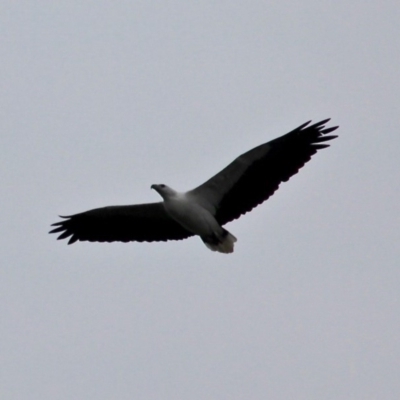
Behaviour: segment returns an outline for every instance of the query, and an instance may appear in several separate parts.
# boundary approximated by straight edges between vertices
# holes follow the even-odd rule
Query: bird
[[[51,225],[55,227],[48,233],[61,233],[57,240],[69,238],[68,245],[78,241],[101,242],[153,242],[185,239],[197,235],[210,250],[226,254],[233,253],[237,238],[223,227],[229,222],[233,221],[262,203],[275,193],[281,183],[287,181],[301,169],[319,150],[329,147],[327,143],[338,136],[329,134],[339,127],[324,127],[331,119],[326,119],[312,125],[310,120],[286,134],[243,153],[227,166],[200,186],[185,192],[179,192],[164,184],[154,184],[150,186],[163,198],[162,202],[128,205],[121,205],[98,208],[68,216],[60,216],[62,220]]]

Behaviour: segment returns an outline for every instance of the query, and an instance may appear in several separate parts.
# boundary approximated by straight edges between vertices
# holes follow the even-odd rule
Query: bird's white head
[[[175,190],[164,184],[153,184],[152,186],[151,184],[151,189],[153,189],[157,191],[163,198],[164,199],[169,198],[173,196],[177,193]]]

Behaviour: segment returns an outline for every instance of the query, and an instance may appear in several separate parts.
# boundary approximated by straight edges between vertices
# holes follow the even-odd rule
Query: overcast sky
[[[0,398],[10,400],[110,400],[245,400],[398,399],[400,394],[400,231],[400,23],[399,1],[231,1],[6,1],[0,1],[0,157],[1,251],[0,301]],[[328,117],[341,128],[330,149],[322,151],[267,202],[226,227],[239,239],[232,256],[210,252],[198,238],[159,244],[107,244],[77,243],[71,246],[47,233],[60,214],[64,216],[100,206],[158,201],[160,197],[149,185],[162,182],[182,191],[197,186],[248,149],[286,133],[309,119],[316,121]]]

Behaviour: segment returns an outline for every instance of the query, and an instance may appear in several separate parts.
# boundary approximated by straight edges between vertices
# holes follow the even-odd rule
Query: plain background
[[[398,1],[167,1],[22,1],[0,1],[0,140],[1,162],[0,397],[7,400],[80,399],[244,400],[397,399],[400,394],[399,293],[400,153],[400,6]],[[163,182],[181,191],[196,187],[248,149],[288,132],[309,119],[316,121],[332,116],[331,126],[339,124],[339,137],[274,194],[271,200],[226,227],[238,238],[234,255],[212,254],[198,238],[159,244],[101,244],[79,243],[69,246],[47,233],[58,214],[67,215],[106,205],[158,201],[158,196],[149,185]]]

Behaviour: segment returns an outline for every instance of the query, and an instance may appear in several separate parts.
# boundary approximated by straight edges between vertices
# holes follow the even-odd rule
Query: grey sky
[[[400,392],[399,296],[400,153],[400,6],[398,1],[201,1],[66,1],[3,1],[0,5],[0,107],[1,259],[0,300],[0,398],[9,400],[136,399],[246,400],[397,399]],[[233,256],[210,253],[199,239],[157,244],[76,244],[70,247],[46,233],[59,214],[70,214],[101,206],[159,200],[149,185],[162,182],[182,191],[200,184],[246,150],[289,131],[309,119],[318,120],[328,117],[340,126],[339,137],[266,203],[227,227],[238,239]]]

